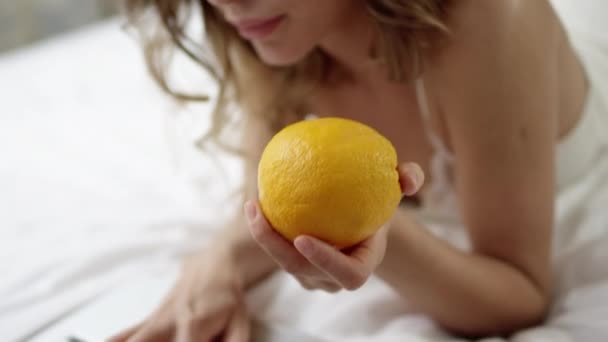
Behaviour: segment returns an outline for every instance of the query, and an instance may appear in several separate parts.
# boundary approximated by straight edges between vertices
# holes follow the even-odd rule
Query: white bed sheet
[[[220,220],[236,208],[217,200],[239,181],[239,161],[226,157],[220,159],[225,171],[215,172],[209,159],[198,157],[186,146],[189,139],[206,126],[192,114],[207,111],[205,106],[178,107],[161,94],[147,77],[136,44],[119,29],[119,22],[111,21],[53,41],[0,57],[0,339],[7,341],[29,339],[104,293],[112,292],[145,277],[174,277],[180,256],[203,245]],[[407,305],[379,281],[373,278],[360,292],[334,295],[304,292],[286,275],[277,275],[251,293],[249,306],[259,319],[340,341],[453,341],[424,317],[408,314]],[[608,236],[601,236],[587,245],[575,249],[561,262],[563,290],[548,324],[519,334],[510,340],[517,342],[548,341],[608,341]],[[578,2],[577,10],[608,13],[608,5],[600,0]],[[211,85],[193,72],[187,70],[187,82],[211,89]],[[582,22],[589,27],[590,20],[580,20],[580,13],[566,12],[573,17],[570,23]],[[571,2],[555,1],[561,8],[574,11]],[[227,181],[220,181],[219,174],[226,175]],[[580,195],[573,191],[571,201]]]
[[[146,73],[137,45],[121,28],[119,21],[110,21],[0,58],[0,340],[9,341],[29,335],[83,302],[128,277],[136,278],[152,269],[175,263],[176,256],[200,245],[211,227],[230,211],[219,196],[238,182],[240,166],[230,157],[219,160],[226,167],[223,179],[206,156],[193,158],[184,142],[206,126],[187,113],[208,109],[203,105],[181,108],[170,101],[155,87]],[[213,87],[192,73],[187,81],[202,82],[202,89]],[[201,169],[209,178],[195,176]]]

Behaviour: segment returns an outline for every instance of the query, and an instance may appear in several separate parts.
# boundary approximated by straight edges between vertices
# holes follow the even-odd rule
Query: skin
[[[550,248],[553,222],[556,143],[579,121],[588,87],[581,68],[548,1],[507,0],[493,1],[461,0],[451,8],[446,22],[452,31],[449,41],[425,56],[427,63],[423,75],[432,113],[431,125],[455,157],[454,184],[457,190],[459,208],[472,243],[472,252],[461,251],[434,236],[402,209],[375,235],[344,253],[310,236],[300,236],[292,245],[275,232],[260,212],[253,185],[248,191],[251,200],[244,205],[244,215],[236,217],[217,237],[214,248],[199,253],[184,264],[183,275],[161,306],[142,323],[116,337],[111,341],[210,341],[217,335],[224,341],[248,341],[249,326],[242,297],[245,290],[277,269],[277,265],[297,278],[305,288],[329,291],[354,290],[363,285],[370,275],[377,274],[416,307],[453,333],[471,336],[506,334],[541,322],[550,305],[551,291]],[[332,58],[332,83],[322,87],[311,105],[320,116],[339,114],[371,125],[392,141],[402,162],[399,170],[403,194],[425,196],[424,174],[431,183],[428,170],[433,151],[426,138],[412,84],[390,83],[381,67],[370,62],[367,52],[373,41],[372,27],[360,1],[342,0],[208,0],[230,20],[286,15],[286,19],[271,36],[251,42],[262,60],[271,65],[289,65],[299,60],[318,46]],[[256,118],[249,118],[246,139],[250,154],[258,157],[273,133]],[[255,180],[255,164],[247,166],[247,176]]]

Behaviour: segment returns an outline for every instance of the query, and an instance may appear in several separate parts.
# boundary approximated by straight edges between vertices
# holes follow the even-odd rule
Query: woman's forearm
[[[247,228],[247,224],[243,216],[240,214],[223,229],[213,242],[215,246],[211,247],[224,250],[233,260],[242,277],[245,288],[249,288],[275,271],[278,267],[276,263],[261,248],[252,237]]]
[[[534,282],[518,269],[504,262],[481,255],[463,252],[436,237],[405,213],[400,212],[395,219],[389,235],[388,246],[384,260],[376,273],[407,299],[417,309],[429,315],[448,330],[467,335],[505,334],[540,322],[544,316],[549,304],[549,295],[534,285]]]

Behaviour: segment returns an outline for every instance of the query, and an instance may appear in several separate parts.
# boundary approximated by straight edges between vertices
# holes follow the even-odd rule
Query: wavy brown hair
[[[178,51],[185,54],[208,72],[219,85],[212,117],[211,130],[200,140],[201,144],[210,138],[227,147],[219,141],[220,134],[236,113],[230,106],[236,104],[248,115],[258,115],[263,117],[273,130],[279,130],[284,124],[282,118],[288,113],[302,117],[310,111],[305,100],[323,79],[329,60],[321,51],[315,51],[297,65],[286,67],[271,67],[262,63],[248,43],[239,37],[234,28],[223,20],[221,15],[205,0],[126,0],[129,23],[136,28],[143,46],[146,62],[150,73],[163,90],[180,100],[207,101],[208,95],[188,93],[174,89],[170,84],[168,72],[174,52]],[[371,53],[377,61],[384,64],[388,73],[387,77],[396,81],[407,81],[416,77],[421,71],[423,63],[423,50],[432,44],[431,33],[447,32],[443,19],[447,0],[360,0],[365,2],[369,14],[375,24],[377,35],[376,43]],[[197,32],[188,32],[189,26],[194,19],[202,19],[203,27]]]

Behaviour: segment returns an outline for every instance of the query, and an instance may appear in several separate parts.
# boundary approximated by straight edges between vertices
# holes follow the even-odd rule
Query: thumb
[[[403,163],[398,166],[399,178],[400,183],[402,192],[406,196],[411,196],[417,193],[420,189],[424,183],[424,179],[425,177],[421,167],[417,163],[411,162]]]

